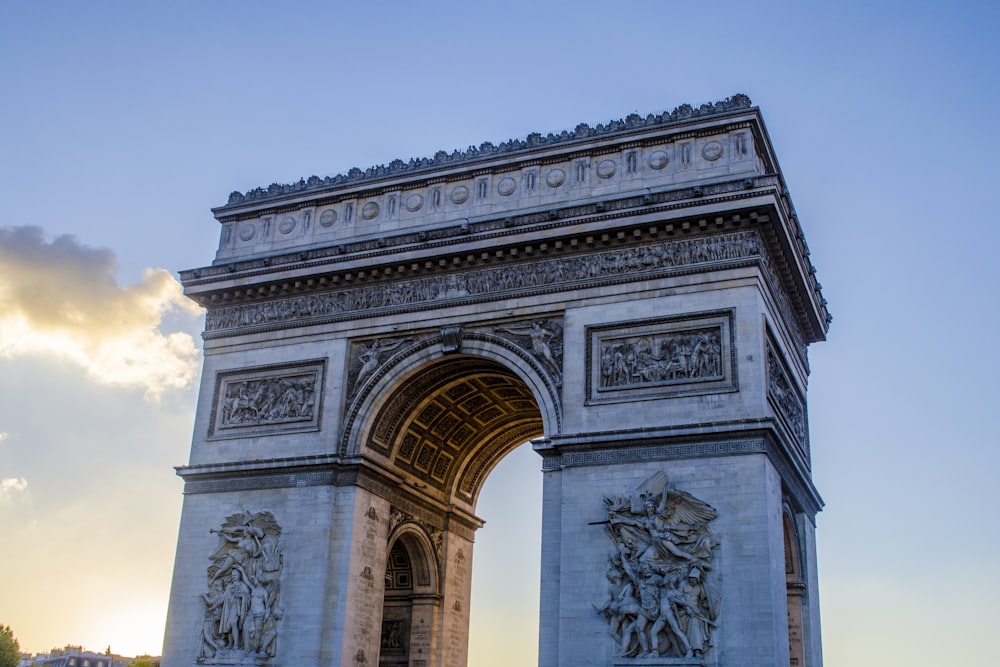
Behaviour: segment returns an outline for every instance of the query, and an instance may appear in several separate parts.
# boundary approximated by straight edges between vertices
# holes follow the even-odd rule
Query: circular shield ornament
[[[703,146],[702,153],[702,157],[709,161],[717,161],[722,155],[724,150],[722,144],[717,141],[710,141]]]
[[[516,181],[511,177],[507,176],[500,180],[497,187],[498,192],[503,196],[508,196],[514,193],[516,189]]]
[[[407,197],[404,205],[407,210],[413,212],[419,211],[425,201],[422,195],[418,193],[414,193]]]
[[[648,156],[648,165],[655,170],[661,170],[669,164],[669,157],[665,151],[659,150],[660,151],[655,151]]]
[[[469,199],[470,191],[465,185],[459,185],[452,190],[450,196],[451,201],[455,204],[461,204],[465,202]]]
[[[336,223],[337,218],[337,214],[336,210],[332,209],[326,209],[321,215],[319,221],[321,226],[325,227],[329,227]]]
[[[617,166],[614,160],[608,159],[600,161],[597,166],[596,171],[599,178],[604,179],[609,179],[615,175]]]
[[[545,179],[548,186],[552,188],[557,188],[565,182],[566,178],[565,171],[559,168],[555,168],[548,172]]]

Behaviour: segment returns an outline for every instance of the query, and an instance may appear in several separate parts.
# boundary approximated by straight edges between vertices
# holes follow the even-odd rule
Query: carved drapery
[[[283,566],[283,556],[280,540],[281,529],[272,514],[266,511],[254,513],[245,510],[228,517],[220,529],[211,530],[219,536],[218,546],[210,557],[212,563],[208,568],[208,592],[203,594],[204,614],[198,662],[209,664],[238,664],[249,662],[258,664],[275,657],[279,624],[284,612],[280,605],[280,578]]]
[[[494,329],[499,335],[531,353],[541,366],[545,368],[558,386],[562,385],[562,368],[563,356],[562,325],[561,321],[553,319],[543,319],[522,323],[507,324]]]
[[[719,545],[708,526],[718,515],[714,508],[684,491],[667,488],[665,474],[660,472],[647,479],[634,493],[604,497],[607,520],[602,522],[612,545],[607,572],[608,589],[606,597],[593,609],[608,622],[611,636],[619,646],[621,657],[683,657],[699,659],[711,646],[712,634],[718,625],[721,597],[711,581],[713,550]]]

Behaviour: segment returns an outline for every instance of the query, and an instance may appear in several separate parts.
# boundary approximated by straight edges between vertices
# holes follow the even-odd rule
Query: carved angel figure
[[[246,509],[228,517],[222,527],[209,531],[219,536],[219,543],[210,557],[211,563],[207,570],[209,592],[202,595],[205,611],[198,662],[204,662],[210,659],[242,660],[245,656],[274,657],[278,623],[284,612],[278,605],[280,597],[280,577],[283,561],[279,540],[281,529],[270,512],[252,513]]]
[[[557,323],[551,321],[534,321],[530,323],[499,327],[495,330],[517,336],[525,336],[530,338],[532,353],[553,377],[557,383],[561,383],[561,372],[560,365],[553,350],[552,342],[560,335],[561,329]]]
[[[355,383],[355,388],[360,387],[365,380],[370,375],[378,368],[381,363],[380,355],[384,352],[390,352],[404,344],[412,342],[412,338],[396,339],[377,339],[371,342],[367,347],[362,344],[361,348],[362,350],[358,358],[361,362],[361,366],[359,370]]]
[[[608,518],[604,525],[607,534],[615,546],[609,558],[609,598],[594,609],[608,621],[611,635],[620,646],[621,656],[700,656],[710,646],[710,637],[718,616],[719,598],[714,588],[705,582],[705,574],[712,569],[713,550],[718,544],[707,525],[718,516],[714,508],[683,491],[666,488],[666,474],[661,471],[647,480],[633,494],[604,497]]]

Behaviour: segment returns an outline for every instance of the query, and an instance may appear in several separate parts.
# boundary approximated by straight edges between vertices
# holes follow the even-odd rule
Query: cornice
[[[629,429],[581,434],[564,434],[533,441],[534,448],[543,458],[543,472],[554,472],[573,467],[633,463],[642,461],[691,459],[760,454],[766,455],[779,474],[784,485],[795,502],[812,520],[824,504],[800,458],[789,454],[789,446],[778,432],[772,418],[688,425],[682,428]]]
[[[439,151],[431,158],[413,158],[408,161],[397,159],[386,165],[373,166],[364,170],[354,167],[345,174],[322,178],[315,175],[291,184],[273,183],[266,188],[259,187],[243,193],[236,191],[230,194],[227,204],[213,209],[217,217],[227,215],[249,204],[277,203],[286,198],[334,191],[362,184],[375,186],[382,181],[402,176],[427,174],[444,168],[459,167],[473,170],[476,164],[499,158],[510,159],[551,146],[568,147],[597,139],[624,137],[652,129],[669,128],[704,119],[714,119],[729,114],[744,112],[753,108],[749,96],[737,94],[723,100],[694,107],[685,103],[668,112],[643,116],[633,113],[624,118],[593,126],[583,123],[577,125],[574,130],[547,134],[531,133],[524,139],[510,139],[497,145],[486,141],[478,147],[472,146],[465,150]]]

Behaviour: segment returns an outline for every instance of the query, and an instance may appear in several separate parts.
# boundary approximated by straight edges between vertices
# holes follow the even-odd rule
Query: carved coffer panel
[[[242,437],[320,430],[321,401],[326,364],[326,360],[312,360],[288,365],[266,366],[221,372],[217,375],[213,403],[213,410],[208,436],[212,439]]]
[[[735,344],[732,310],[725,310],[671,317],[619,323],[587,328],[587,389],[588,403],[610,402],[734,391],[738,389],[735,359]]]

